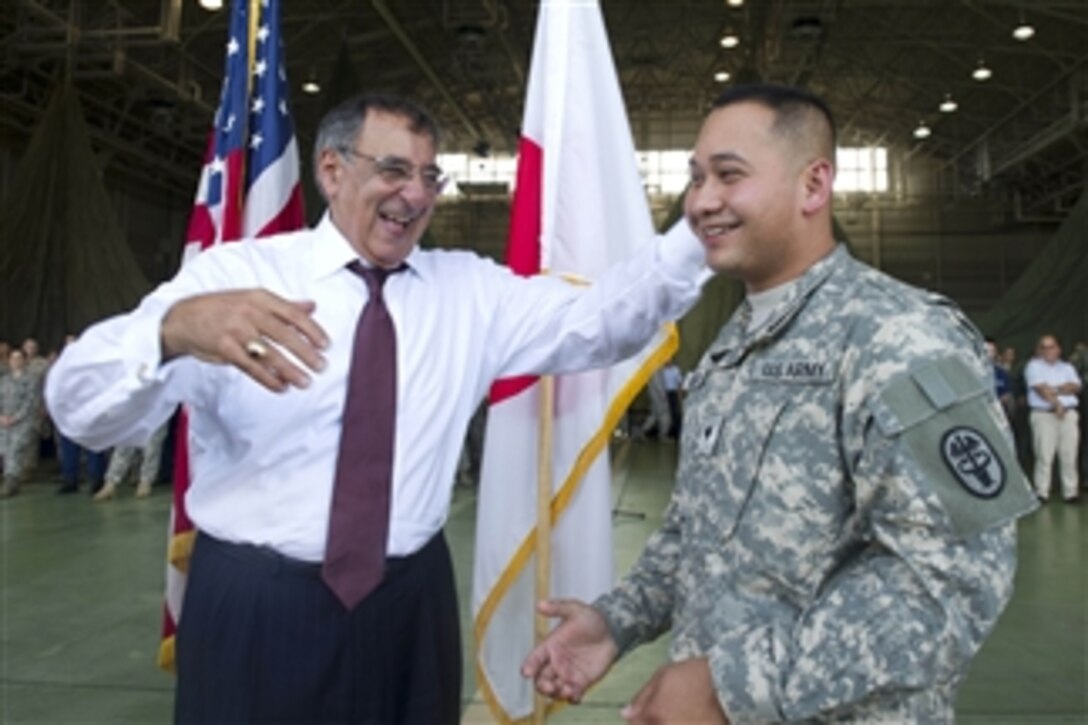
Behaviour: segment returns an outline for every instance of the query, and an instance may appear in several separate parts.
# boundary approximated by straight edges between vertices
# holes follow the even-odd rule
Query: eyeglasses
[[[393,156],[376,157],[356,150],[352,148],[343,148],[340,153],[347,154],[369,161],[374,164],[375,171],[382,181],[391,186],[399,188],[407,185],[418,172],[423,188],[433,194],[440,194],[448,181],[448,177],[437,165],[430,165],[419,168],[405,159]]]

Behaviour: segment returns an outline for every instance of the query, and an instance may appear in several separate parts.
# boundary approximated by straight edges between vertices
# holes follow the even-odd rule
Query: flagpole
[[[248,10],[247,17],[248,23],[247,46],[247,98],[252,97],[253,77],[253,67],[256,47],[258,23],[260,10],[260,0],[248,0]]]
[[[240,0],[248,3],[247,7],[246,70],[246,93],[247,105],[253,94],[256,39],[261,0]],[[246,183],[236,185],[236,191],[238,195],[237,204],[238,209],[245,209]],[[246,179],[250,159],[248,149],[241,154],[242,164],[240,174],[242,180]],[[243,113],[240,122],[244,123],[246,127],[244,138],[249,138],[250,128],[250,117],[248,113]],[[240,236],[244,236],[246,230],[243,229],[244,223],[240,218],[238,229],[233,231]]]
[[[539,383],[539,409],[537,516],[536,559],[536,601],[548,600],[550,593],[551,545],[551,505],[553,493],[553,468],[552,453],[554,393],[554,376],[541,376]],[[547,698],[537,692],[534,697],[533,723],[540,725],[546,721]],[[537,644],[541,643],[549,633],[549,619],[538,613],[535,617],[535,640]]]

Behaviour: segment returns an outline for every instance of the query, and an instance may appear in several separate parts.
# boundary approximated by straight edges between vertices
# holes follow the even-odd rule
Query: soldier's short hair
[[[781,135],[800,145],[814,145],[820,154],[825,156],[834,165],[837,132],[833,114],[825,101],[815,94],[800,88],[764,83],[741,84],[725,90],[713,101],[712,110],[716,110],[739,103],[750,102],[764,106],[774,113],[775,120],[771,130],[775,133]]]

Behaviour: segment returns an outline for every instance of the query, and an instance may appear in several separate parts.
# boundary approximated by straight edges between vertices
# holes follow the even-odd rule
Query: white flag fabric
[[[545,0],[540,4],[524,117],[508,247],[508,264],[519,274],[551,273],[587,283],[653,238],[653,227],[601,12],[596,0]],[[492,390],[481,475],[473,589],[477,684],[498,722],[516,722],[533,714],[532,686],[518,672],[534,641],[536,495],[539,385],[534,377],[498,382]],[[591,600],[612,586],[613,578],[608,442],[624,411],[652,374],[677,348],[676,328],[670,324],[640,353],[614,368],[556,378],[554,403],[551,580],[549,596]]]

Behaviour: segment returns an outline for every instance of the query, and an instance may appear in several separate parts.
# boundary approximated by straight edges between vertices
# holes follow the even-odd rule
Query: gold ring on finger
[[[245,344],[245,351],[250,358],[256,360],[260,360],[267,356],[269,352],[267,345],[259,339],[254,339]]]

